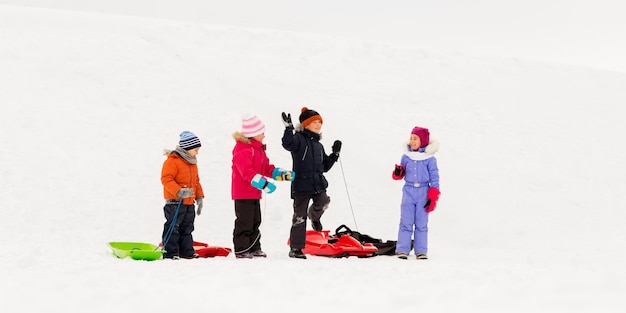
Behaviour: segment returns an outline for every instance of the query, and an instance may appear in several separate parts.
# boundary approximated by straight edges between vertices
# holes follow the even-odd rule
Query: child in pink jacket
[[[259,227],[261,223],[261,214],[260,201],[263,191],[271,193],[277,188],[268,178],[279,181],[284,180],[293,181],[293,172],[278,168],[271,164],[265,152],[266,146],[262,143],[265,136],[265,124],[255,115],[245,115],[242,120],[242,131],[232,134],[236,142],[232,152],[232,177],[231,194],[234,204],[236,218],[234,223],[233,240],[235,256],[239,258],[267,257],[261,248]]]

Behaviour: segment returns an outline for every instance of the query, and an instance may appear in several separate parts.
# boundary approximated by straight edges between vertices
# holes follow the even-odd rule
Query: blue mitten
[[[270,182],[261,175],[260,174],[256,174],[253,178],[251,182],[251,185],[256,188],[264,191],[268,193],[269,194],[275,191],[276,190],[276,186],[272,183]]]
[[[279,168],[275,168],[272,172],[272,178],[277,181],[293,181],[295,177],[295,173],[291,171],[286,170]]]

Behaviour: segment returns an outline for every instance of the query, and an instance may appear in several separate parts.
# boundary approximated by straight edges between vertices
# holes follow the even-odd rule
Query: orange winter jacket
[[[194,200],[197,198],[203,198],[204,196],[198,173],[198,168],[196,164],[191,164],[174,151],[168,155],[163,164],[161,176],[161,180],[164,188],[164,198],[167,200],[178,200],[181,198],[176,195],[181,188],[193,188],[195,194],[189,198],[184,198],[183,203],[189,205],[194,204]]]

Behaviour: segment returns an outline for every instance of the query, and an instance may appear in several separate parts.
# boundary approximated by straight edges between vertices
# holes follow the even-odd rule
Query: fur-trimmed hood
[[[246,137],[239,131],[232,133],[232,137],[236,140],[235,141],[241,142],[246,144],[250,144],[251,143],[250,139]]]
[[[301,132],[308,131],[300,124],[294,124],[294,131],[297,132]],[[319,140],[321,140],[323,138],[322,133],[317,134],[319,137],[318,141]],[[314,134],[316,133],[310,132]]]
[[[424,160],[433,157],[438,150],[440,145],[439,141],[435,139],[431,139],[429,143],[425,148],[421,148],[417,151],[412,151],[408,142],[404,143],[403,148],[404,152],[410,159],[415,160]]]

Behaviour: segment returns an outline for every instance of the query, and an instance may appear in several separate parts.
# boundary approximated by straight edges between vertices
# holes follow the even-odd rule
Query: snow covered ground
[[[626,309],[625,230],[626,177],[623,116],[626,99],[626,74],[505,59],[471,57],[461,54],[441,54],[307,34],[194,24],[162,20],[24,8],[0,5],[0,146],[0,189],[2,220],[0,262],[0,303],[12,312],[65,311],[109,312],[198,310],[228,312],[291,310],[306,312],[354,311],[503,312],[622,312]],[[237,260],[233,257],[191,260],[146,262],[115,258],[106,244],[111,241],[159,242],[163,224],[160,176],[163,149],[175,147],[180,131],[191,130],[203,140],[198,165],[206,195],[204,213],[196,219],[195,240],[230,247],[234,216],[230,194],[231,133],[239,129],[242,113],[256,113],[267,125],[268,156],[276,166],[290,167],[290,155],[280,145],[282,111],[297,115],[302,105],[318,110],[324,119],[323,140],[328,149],[335,138],[344,141],[341,162],[327,175],[332,203],[322,221],[328,230],[344,224],[377,238],[395,241],[402,184],[391,179],[392,166],[400,160],[400,149],[414,125],[427,126],[442,145],[438,154],[442,195],[436,211],[431,215],[429,261],[399,260],[394,257],[289,260],[287,241],[292,211],[288,183],[278,183],[278,191],[265,197],[263,208],[262,243],[268,259]]]

